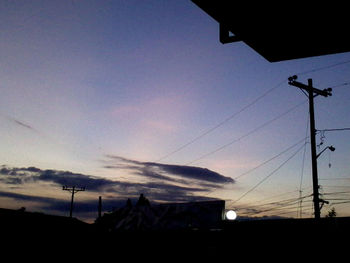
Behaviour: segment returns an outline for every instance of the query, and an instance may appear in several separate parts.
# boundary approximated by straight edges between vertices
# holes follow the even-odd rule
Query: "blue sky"
[[[303,139],[307,136],[308,107],[305,95],[296,88],[288,85],[287,77],[299,73],[299,81],[306,83],[312,77],[314,86],[321,89],[350,82],[350,53],[346,53],[272,63],[266,60],[242,42],[224,45],[219,42],[217,23],[190,1],[37,1],[30,1],[1,1],[0,6],[0,90],[0,158],[3,171],[0,187],[0,206],[11,208],[21,207],[49,211],[39,197],[62,201],[70,199],[61,189],[60,180],[43,180],[40,176],[48,171],[59,176],[84,178],[110,180],[112,185],[136,184],[132,190],[98,188],[79,194],[77,201],[97,200],[100,195],[110,202],[136,196],[139,191],[145,191],[158,201],[172,201],[170,197],[164,198],[164,190],[171,186],[188,187],[182,201],[209,198],[220,198],[226,200],[226,205],[248,215],[262,207],[268,207],[274,215],[297,216],[301,175],[303,192],[302,196],[311,194],[310,147],[307,143],[304,157]],[[325,196],[346,199],[335,192],[345,192],[350,182],[342,178],[349,178],[350,131],[324,133],[324,146],[333,144],[337,151],[330,154],[327,150],[319,159],[319,178],[333,180],[319,180]],[[335,87],[331,98],[315,98],[316,129],[324,129],[350,127],[349,109],[350,85]],[[289,200],[294,202],[291,207],[272,207],[268,202]],[[339,215],[350,215],[347,204],[336,204],[332,201]],[[304,198],[305,217],[312,215],[310,199]],[[261,164],[299,142],[287,152],[265,164]],[[212,182],[207,177],[214,174],[223,180]],[[279,169],[274,171],[299,149],[298,153]],[[266,181],[241,198],[268,175]],[[181,170],[186,164],[200,169]],[[202,180],[192,177],[194,171],[202,175]],[[36,167],[36,171],[28,171],[27,167]],[[330,209],[331,205],[323,209],[324,214]],[[235,180],[239,175],[254,170]],[[257,202],[262,202],[262,206],[256,207]]]

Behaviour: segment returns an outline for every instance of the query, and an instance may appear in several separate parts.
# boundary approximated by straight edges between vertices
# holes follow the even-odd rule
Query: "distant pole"
[[[100,195],[99,197],[98,212],[98,218],[101,218],[102,210],[102,198]]]
[[[65,190],[71,192],[72,195],[71,196],[70,213],[70,218],[72,218],[73,207],[74,199],[74,194],[80,191],[85,191],[85,187],[80,188],[76,188],[76,186],[71,187],[63,186],[62,190]]]
[[[309,100],[309,104],[310,126],[310,137],[311,147],[312,169],[313,192],[314,212],[315,219],[320,219],[320,205],[319,190],[318,177],[317,164],[316,141],[316,131],[315,127],[314,108],[314,97],[320,95],[326,97],[331,96],[332,89],[330,88],[322,90],[317,89],[313,87],[312,79],[308,79],[308,85],[296,81],[297,77],[298,76],[294,76],[289,78],[289,85],[295,86],[299,88],[304,92],[304,90],[307,91],[307,95]]]

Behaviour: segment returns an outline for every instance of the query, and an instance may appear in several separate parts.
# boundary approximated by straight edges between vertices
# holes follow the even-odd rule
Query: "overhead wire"
[[[287,199],[283,199],[281,200],[277,199],[277,201],[273,199],[275,199],[278,197],[280,197],[293,194],[294,196],[296,192],[299,192],[299,190],[292,190],[294,191],[285,192],[275,195],[267,197],[263,199],[258,200],[254,202],[254,205],[244,206],[245,208],[249,208],[258,206],[262,206],[273,203],[277,202],[281,202],[287,200],[294,199],[298,199],[298,196],[297,198],[295,197]],[[226,202],[231,203],[229,202],[234,202],[234,200],[229,200]],[[308,187],[304,189],[311,189],[311,187]],[[268,201],[270,202],[265,202]],[[239,208],[239,205],[238,206]]]
[[[302,105],[306,103],[306,100],[290,108],[286,111],[279,115],[269,120],[257,127],[246,133],[238,138],[235,139],[211,151],[207,153],[202,155],[196,159],[195,159],[190,162],[186,163],[186,165],[189,165],[194,163],[211,155],[218,152],[239,141],[240,141],[245,138],[261,129],[283,117],[289,113],[296,109]]]
[[[301,197],[297,197],[286,199],[285,199],[278,201],[271,202],[255,205],[246,207],[244,207],[248,209],[250,208],[259,207],[259,208],[267,206],[277,206],[279,207],[288,206],[292,204],[296,204],[300,199],[305,199],[313,196],[311,195],[313,194],[309,194]],[[273,208],[265,208],[268,209],[275,209]]]
[[[211,128],[205,131],[198,136],[171,152],[158,159],[157,161],[160,161],[180,151],[209,134],[229,121],[239,114],[246,110],[275,89],[280,86],[284,82],[282,82],[277,85],[266,92],[238,111],[217,124]],[[191,164],[206,157],[219,151],[248,136],[264,127],[274,121],[285,115],[295,108],[293,108],[292,109],[261,125],[251,131],[236,139],[226,144],[221,146],[210,152],[205,154],[194,160],[186,164],[187,165]],[[305,141],[304,145],[300,148],[290,157],[284,162],[276,169],[265,177],[257,184],[238,199],[233,202],[236,202],[240,200],[249,193],[254,190],[271,176],[285,164],[291,159],[304,147],[303,161],[302,166],[302,172],[300,185],[300,189],[301,189],[303,174],[304,164],[305,160],[306,142],[307,136],[302,140],[306,140]],[[345,64],[350,63],[350,60],[334,64],[298,73],[297,75],[302,75],[319,71],[328,69]],[[235,178],[236,179],[245,175],[251,172],[272,160],[278,157],[289,150],[293,148],[300,143],[300,141],[273,157],[254,168],[240,175]],[[304,209],[304,211],[301,210],[302,204],[303,199],[312,196],[312,194],[307,196],[302,197],[299,189],[300,194],[299,198],[295,198],[292,204],[283,204],[286,206],[295,205],[297,202],[301,202],[294,208],[301,211],[300,212],[301,215],[305,210],[310,210],[314,209],[311,207]],[[278,209],[287,209],[281,205],[270,209],[270,211]],[[330,88],[349,85],[350,83],[346,82],[338,85],[333,86]],[[324,131],[346,130],[350,130],[350,128],[344,128],[340,129],[329,129]],[[294,211],[287,211],[283,213],[291,213]],[[267,212],[267,210],[261,212]],[[286,207],[289,209],[291,207]],[[301,105],[297,105],[296,107]],[[301,103],[304,104],[305,102]],[[269,204],[272,205],[273,203]]]
[[[274,199],[274,198],[283,196],[298,192],[300,191],[298,190],[293,190],[295,191],[283,192],[283,193],[271,196],[264,199],[258,200],[260,201],[254,202],[256,203],[265,202],[263,201]],[[308,189],[312,187],[310,187],[306,188],[303,190]]]
[[[232,114],[217,124],[210,128],[206,130],[191,140],[172,151],[155,160],[155,162],[157,162],[161,161],[182,150],[209,134],[229,121],[235,117],[255,104],[274,90],[281,86],[288,79],[284,79],[276,85],[271,88],[258,97],[248,104],[246,105],[236,112]],[[322,67],[315,68],[310,70],[303,71],[296,74],[294,75],[303,75],[320,71],[332,68],[346,64],[350,63],[350,60],[346,60],[348,61],[344,61],[332,64]],[[346,85],[350,83],[348,83],[344,83],[340,85]],[[190,164],[194,162],[194,161],[190,162],[188,163]],[[198,159],[202,159],[201,157]],[[216,149],[215,151],[212,152],[216,152]]]
[[[324,129],[320,130],[322,129],[317,129],[316,132],[323,132],[338,131],[345,131],[350,130],[350,127],[346,127],[344,128],[340,128],[328,129]]]
[[[256,103],[278,87],[283,84],[284,81],[270,89],[242,108],[214,126],[206,130],[202,133],[188,142],[179,147],[167,154],[156,160],[158,162],[180,151],[204,137],[223,125]],[[192,161],[187,163],[186,165],[189,165],[204,158],[217,152],[250,135],[266,126],[276,120],[282,117],[288,113],[306,102],[304,102],[299,104],[271,120],[268,121],[236,139],[231,141],[230,142],[219,147],[208,153],[207,153]],[[238,199],[233,202],[236,202],[240,200],[249,193],[254,190],[271,176],[285,164],[291,159],[304,147],[303,163],[304,163],[305,147],[306,141],[303,146],[300,148],[290,157],[261,181],[242,196]],[[310,70],[298,73],[297,75],[302,75],[328,69],[345,64],[350,63],[350,60],[326,66],[317,68]],[[279,154],[266,161],[257,167],[252,169],[249,171],[240,175],[236,179],[256,169],[270,161],[278,157],[300,143],[299,141],[296,145],[293,145],[285,150]],[[342,84],[334,86],[332,87],[344,86],[350,83],[342,83]],[[298,201],[303,198],[299,198],[295,200]],[[302,205],[300,203],[299,207]],[[302,139],[306,140],[307,138]],[[349,128],[345,128],[344,130]]]
[[[331,205],[335,205],[342,204],[350,203],[350,200],[348,201],[336,202],[331,204]]]
[[[303,147],[298,148],[298,150],[294,152],[291,156],[275,169],[261,180],[259,182],[246,192],[233,202],[235,203],[239,201],[247,195],[253,191],[264,182],[280,169],[287,163],[302,149],[303,149],[304,145],[301,146]]]
[[[157,159],[157,160],[154,161],[157,162],[161,161],[182,150],[214,131],[232,119],[252,106],[265,97],[274,90],[281,86],[287,79],[284,79],[276,85],[271,88],[246,105],[236,112],[232,114],[217,124],[210,128],[206,130],[200,134],[181,146]],[[316,68],[298,73],[294,75],[303,75],[320,71],[328,69],[346,64],[350,63],[350,60],[346,60],[348,61],[344,61],[329,65],[322,67]],[[333,86],[335,87],[347,85],[350,83],[348,82],[339,85]]]
[[[346,61],[345,61],[330,65],[323,67],[318,68],[302,72],[301,72],[295,75],[302,75],[319,71],[328,69],[345,64],[350,63],[350,60]],[[267,176],[261,181],[256,185],[245,193],[239,198],[234,202],[236,202],[240,200],[249,193],[255,189],[268,178],[273,174],[273,172]],[[304,145],[303,144],[304,150],[302,166],[302,176],[303,178],[303,173],[305,157],[306,143],[306,141]],[[350,83],[348,82],[346,82],[339,85],[334,86],[332,87],[337,87],[349,85]],[[302,214],[301,208],[302,206],[301,202],[302,200],[300,197],[300,202],[297,208],[300,210],[300,214]],[[342,129],[338,129],[341,130],[350,130],[350,128],[344,128]],[[302,181],[302,179],[301,177],[300,188],[301,190]],[[337,129],[331,129],[332,131],[335,130],[339,130]],[[301,191],[300,189],[300,194],[301,196]],[[295,153],[296,154],[299,150]],[[288,158],[287,162],[289,160]],[[293,154],[292,157],[294,156]]]
[[[295,143],[282,151],[276,155],[275,155],[269,159],[252,168],[245,172],[233,178],[235,180],[236,180],[252,172],[266,164],[282,155],[295,147],[302,142],[303,142],[304,140],[306,145],[306,140],[308,137],[308,136],[304,138]]]
[[[308,118],[306,126],[306,136],[305,141],[303,154],[301,168],[301,173],[299,187],[299,197],[301,197],[302,193],[302,187],[304,175],[305,162],[306,150],[306,142],[307,136],[309,129],[309,118]],[[301,198],[299,204],[299,209],[298,214],[301,219],[302,216],[302,204],[303,200]]]
[[[350,180],[350,178],[348,177],[344,177],[346,178],[321,178],[318,180],[327,180],[325,181],[330,180],[332,180],[330,181],[335,180]]]
[[[288,214],[294,214],[298,211],[297,209],[299,208],[294,208],[294,210],[284,211],[276,213],[278,214],[274,213],[275,216],[282,216]],[[302,214],[305,214],[306,215],[311,213],[307,213],[304,211],[308,211],[313,210],[313,207],[311,206],[312,207],[308,206],[303,206],[303,209]],[[292,207],[291,209],[293,209]]]
[[[350,82],[345,82],[343,83],[331,86],[327,87],[329,88],[333,88],[331,89],[341,87],[345,86],[350,85]]]
[[[292,158],[304,147],[304,150],[302,166],[302,172],[299,189],[301,189],[302,185],[303,172],[304,168],[305,157],[306,145],[306,139],[308,138],[305,138],[305,144],[281,165],[256,185],[236,200],[233,202],[236,202],[240,200],[245,196],[255,189],[262,183],[266,180],[276,171]],[[306,71],[298,73],[297,75],[302,75],[319,71],[328,69],[345,64],[350,63],[350,60],[346,61],[345,61],[333,64],[323,67],[321,67]],[[222,146],[211,152],[207,154],[203,155],[199,158],[189,163],[189,164],[201,159],[222,149],[241,139],[242,138],[238,138],[238,139],[231,142]],[[302,209],[302,205],[301,190],[299,190],[300,194],[298,201],[300,200],[298,207],[296,207],[297,211],[300,211],[300,216],[304,211],[300,210]],[[350,84],[349,82],[346,82],[341,84],[330,87],[336,87],[345,86]],[[343,129],[338,129],[341,130],[350,130],[350,128],[341,128]],[[236,178],[236,179],[246,174],[247,173],[243,173],[243,174],[237,177]],[[311,210],[314,208],[310,207],[312,208],[305,209],[307,210]],[[331,130],[339,130],[337,129],[328,129]],[[255,171],[256,168],[251,169]],[[248,135],[250,134],[249,132]]]
[[[158,162],[169,157],[170,156],[180,151],[204,137],[228,122],[229,121],[252,106],[282,85],[286,80],[283,80],[276,85],[269,89],[265,92],[246,105],[236,112],[235,112],[217,124],[210,128],[206,130],[191,140],[179,147],[165,155],[155,161],[156,162]]]
[[[327,193],[329,192],[322,194],[325,195],[340,195],[338,194],[342,195],[346,194],[350,194],[350,192],[349,191],[345,191],[343,192],[335,192]]]
[[[344,61],[336,63],[321,67],[316,68],[309,70],[305,70],[307,71],[300,72],[294,75],[305,75],[311,73],[317,72],[320,71],[325,70],[339,66],[350,63],[350,60],[345,60],[347,61]]]
[[[277,205],[275,206],[263,209],[260,209],[260,207],[251,207],[247,208],[237,209],[242,215],[250,215],[255,214],[253,215],[266,214],[264,215],[272,213],[271,212],[275,215],[278,215],[286,213],[294,213],[297,211],[299,204],[298,205],[299,199],[300,198],[296,198],[294,201],[286,204]],[[308,205],[304,205],[303,208],[307,208],[303,210],[313,209]],[[311,203],[313,202],[310,198],[310,200],[303,201],[306,203]],[[312,196],[306,196],[304,199],[311,197]],[[280,211],[284,211],[285,212],[280,212]],[[278,214],[275,213],[278,212]]]

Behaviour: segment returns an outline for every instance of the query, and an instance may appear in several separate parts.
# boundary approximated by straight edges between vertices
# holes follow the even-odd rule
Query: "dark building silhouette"
[[[259,1],[252,2],[234,1],[220,1],[192,0],[196,5],[219,23],[220,36],[219,40],[223,44],[242,41],[253,49],[269,61],[272,62],[301,58],[346,52],[350,52],[350,39],[347,34],[348,30],[348,10],[346,1],[340,2],[327,2],[327,4],[318,4],[298,5],[298,2],[286,1],[273,2]]]
[[[135,206],[133,207],[129,198],[125,206],[110,213],[106,213],[96,222],[100,225],[102,225],[109,231],[122,231],[157,230],[174,230],[197,229],[208,229],[217,228],[221,225],[222,216],[225,206],[225,201],[220,200],[214,201],[179,203],[172,203],[151,205],[148,199],[142,194],[141,194]]]

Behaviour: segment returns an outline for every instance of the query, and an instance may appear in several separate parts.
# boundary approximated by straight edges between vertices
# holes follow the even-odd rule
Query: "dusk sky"
[[[0,207],[16,209],[24,206],[28,210],[68,216],[70,195],[61,189],[63,185],[85,187],[87,191],[76,194],[76,217],[90,220],[97,215],[97,198],[102,195],[105,211],[142,193],[153,202],[178,202],[222,199],[226,201],[226,207],[235,209],[241,216],[260,216],[269,215],[298,217],[300,200],[304,217],[312,217],[312,191],[307,99],[300,90],[288,84],[288,77],[297,74],[300,82],[307,83],[307,78],[313,78],[314,87],[321,89],[333,87],[333,97],[315,97],[315,117],[318,130],[350,127],[350,53],[338,54],[270,63],[243,42],[222,45],[219,41],[219,24],[189,0],[149,0],[145,1],[93,0],[21,1],[0,1]],[[338,216],[350,216],[350,130],[317,133],[318,153],[331,144],[337,149],[333,152],[327,150],[317,159],[322,197],[331,203],[322,208],[323,217],[334,206]]]

